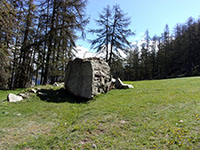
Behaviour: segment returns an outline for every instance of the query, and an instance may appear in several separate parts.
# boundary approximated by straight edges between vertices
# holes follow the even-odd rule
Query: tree
[[[149,57],[150,61],[149,60],[150,63],[150,73],[149,71],[150,75],[150,79],[152,79],[156,78],[156,58],[157,44],[158,37],[155,35],[154,37],[153,35],[152,41],[152,45],[150,46],[151,48],[150,57],[149,55],[150,59]]]
[[[91,40],[91,48],[97,49],[97,51],[103,51],[103,49],[106,49],[106,61],[111,65],[113,57],[114,52],[115,50],[116,55],[119,56],[119,50],[126,51],[127,51],[127,49],[131,47],[131,45],[127,38],[130,36],[132,36],[134,34],[128,27],[130,24],[130,18],[126,17],[126,14],[122,11],[118,5],[114,5],[112,11],[111,11],[109,6],[106,8],[104,10],[100,16],[99,15],[99,20],[96,20],[97,24],[102,28],[98,29],[94,29],[90,30],[90,32],[96,34],[97,38],[93,40]]]
[[[14,3],[11,1],[1,0],[0,3],[0,89],[4,89],[8,88],[9,80],[9,75],[10,77],[9,70],[10,72],[9,61],[10,51],[14,42],[13,36],[14,37],[15,35],[14,30],[16,27],[16,12],[14,8]]]
[[[169,29],[168,25],[165,26],[164,35],[164,40],[163,38],[164,42],[163,40],[164,48],[164,77],[167,78],[168,74],[168,66],[169,62],[168,61],[169,53],[170,49],[169,51],[170,37]]]
[[[88,19],[86,18],[84,10],[86,5],[87,0],[43,0],[39,1],[33,0],[24,1],[20,0],[17,0],[15,4],[16,5],[17,17],[16,17],[20,27],[16,30],[15,44],[13,45],[14,49],[12,52],[12,63],[11,87],[28,87],[34,78],[37,85],[38,81],[37,81],[40,77],[40,84],[52,83],[56,81],[60,75],[64,76],[64,70],[69,57],[73,56],[73,52],[72,49],[76,46],[75,42],[78,37],[77,32],[81,32],[82,37],[84,34],[84,26],[88,23]]]
[[[97,24],[103,28],[97,29],[93,29],[89,30],[89,32],[94,33],[98,34],[97,35],[97,38],[94,40],[89,41],[91,42],[91,47],[92,49],[96,49],[98,53],[99,52],[104,52],[105,50],[106,54],[105,60],[108,61],[109,48],[110,40],[111,24],[112,14],[111,14],[112,12],[110,8],[110,6],[108,6],[103,10],[102,14],[99,14],[99,20],[96,20]]]
[[[131,81],[132,80],[138,80],[140,79],[139,72],[140,66],[139,55],[138,46],[135,46],[133,50],[129,51],[129,53],[127,59],[127,65],[125,69],[125,73],[126,71],[125,76],[126,76],[125,80]]]
[[[26,6],[27,4],[27,8],[25,8],[25,17],[24,24],[25,28],[24,29],[24,33],[22,42],[20,51],[20,55],[18,67],[16,75],[15,87],[21,88],[25,87],[29,87],[32,79],[30,75],[33,69],[31,66],[31,60],[32,52],[31,47],[28,47],[32,41],[32,36],[34,25],[33,27],[34,18],[35,4],[34,6],[33,0],[29,0],[28,2],[24,4]]]
[[[48,41],[48,46],[46,59],[44,75],[44,79],[43,84],[49,83],[48,82],[48,80],[51,73],[50,74],[50,68],[52,68],[51,70],[55,70],[53,69],[56,65],[55,62],[57,51],[58,51],[63,47],[68,47],[67,52],[71,51],[72,48],[76,46],[75,41],[78,38],[75,32],[76,31],[78,30],[82,32],[82,36],[83,35],[84,27],[88,22],[88,20],[85,16],[84,10],[86,5],[87,0],[75,0],[71,1],[67,0],[63,0],[59,1],[60,0],[55,0],[51,3],[52,7],[52,14],[50,22],[49,34]],[[55,80],[55,75],[52,75],[50,81],[52,84]],[[66,41],[63,39],[67,39]]]

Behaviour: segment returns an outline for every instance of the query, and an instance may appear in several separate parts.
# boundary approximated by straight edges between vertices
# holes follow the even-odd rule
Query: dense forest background
[[[62,81],[64,77],[64,72],[68,61],[75,57],[77,39],[81,37],[84,38],[87,31],[83,30],[89,21],[85,13],[85,8],[88,0],[2,0],[0,2],[0,89],[8,89],[28,87],[34,82],[36,84],[51,84],[57,81]],[[96,29],[91,29],[89,32],[96,34],[96,39],[90,40],[91,47],[99,51],[106,51],[105,59],[111,67],[113,77],[119,77],[125,80],[143,80],[171,78],[175,77],[194,76],[200,75],[200,21],[189,17],[188,21],[182,24],[177,24],[171,33],[167,24],[161,36],[156,36],[150,37],[148,29],[145,33],[145,39],[140,45],[132,43],[126,38],[135,34],[129,28],[130,20],[122,10],[117,5],[112,8],[108,7],[104,9],[97,20],[96,20],[100,28]],[[127,55],[127,58],[120,57],[119,49]]]
[[[186,23],[181,24],[177,24],[175,28],[173,29],[173,33],[170,33],[170,30],[167,24],[163,32],[160,37],[155,35],[151,39],[148,29],[145,34],[145,39],[141,46],[141,51],[136,44],[132,51],[130,51],[127,60],[127,65],[125,65],[124,70],[121,74],[122,74],[124,80],[134,80],[157,79],[161,79],[179,77],[197,76],[200,75],[200,20],[196,20],[190,17]]]
[[[84,26],[88,23],[88,19],[85,16],[84,10],[86,5],[86,0],[1,0],[0,5],[0,64],[1,69],[0,76],[0,87],[7,88],[19,88],[28,87],[32,84],[33,76],[35,79],[35,84],[42,84],[53,83],[63,76],[68,60],[73,58],[74,51],[76,46],[75,41],[79,36],[77,32],[83,36],[84,36]]]

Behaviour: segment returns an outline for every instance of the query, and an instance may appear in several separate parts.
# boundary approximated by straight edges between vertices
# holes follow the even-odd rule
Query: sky
[[[90,23],[86,27],[86,39],[82,40],[83,39],[78,40],[77,45],[78,45],[87,49],[90,49],[90,44],[87,39],[94,39],[95,36],[87,32],[87,30],[91,29],[95,29],[99,28],[94,20],[99,18],[99,15],[107,5],[114,6],[112,5],[118,4],[123,11],[129,17],[131,17],[131,23],[129,27],[136,35],[128,39],[133,42],[137,40],[139,41],[142,37],[147,29],[149,30],[150,36],[157,35],[159,36],[164,30],[166,23],[172,32],[177,23],[185,23],[190,16],[196,19],[200,18],[200,0],[89,0],[86,9],[86,13],[90,19]],[[89,50],[92,51],[94,50]]]

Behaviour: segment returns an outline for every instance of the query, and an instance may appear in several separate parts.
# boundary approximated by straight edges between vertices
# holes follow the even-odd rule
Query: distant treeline
[[[135,49],[130,51],[125,66],[120,60],[116,61],[114,66],[113,71],[114,76],[118,76],[125,80],[136,80],[161,79],[177,77],[196,76],[200,75],[200,20],[194,20],[193,18],[189,18],[187,22],[183,24],[177,24],[172,34],[167,24],[163,32],[160,37],[155,35],[153,38],[150,38],[148,29],[145,34],[145,39],[144,44],[140,45],[141,49],[137,46],[133,47]]]

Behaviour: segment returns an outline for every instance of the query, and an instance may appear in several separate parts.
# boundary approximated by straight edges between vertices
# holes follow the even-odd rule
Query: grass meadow
[[[125,82],[133,85],[134,89],[120,90],[112,90],[108,93],[99,95],[92,100],[83,102],[66,94],[64,89],[51,86],[40,86],[42,92],[47,94],[41,96],[33,93],[30,98],[18,103],[9,103],[5,100],[8,93],[19,93],[28,89],[18,89],[14,91],[0,91],[0,150],[33,150],[37,149],[46,150],[50,149],[54,150],[85,150],[89,149],[110,150],[148,150],[152,149],[165,150],[189,150],[198,150],[200,147],[200,77],[193,77],[191,78],[183,78],[163,80],[142,81],[132,82]]]

